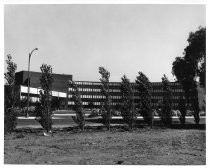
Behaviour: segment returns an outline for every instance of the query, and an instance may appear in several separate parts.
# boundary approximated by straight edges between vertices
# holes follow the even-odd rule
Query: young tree
[[[177,80],[181,83],[185,92],[185,96],[188,108],[190,103],[194,111],[194,115],[196,124],[199,124],[199,107],[198,100],[197,81],[196,83],[197,78],[199,78],[200,84],[201,86],[206,87],[206,28],[199,27],[199,29],[195,32],[191,32],[187,40],[188,41],[188,45],[184,50],[184,57],[177,57],[175,61],[173,63],[172,73],[176,76]]]
[[[83,110],[81,97],[80,94],[80,93],[77,86],[74,81],[69,80],[69,87],[73,89],[72,90],[71,92],[73,96],[73,99],[75,106],[76,117],[72,116],[74,117],[72,117],[74,121],[78,124],[81,130],[84,131],[85,123],[85,111]]]
[[[121,88],[122,102],[122,116],[124,120],[128,125],[131,128],[129,129],[133,129],[134,117],[135,115],[136,117],[134,110],[134,101],[133,103],[134,90],[133,90],[130,82],[128,78],[124,75],[121,79],[122,80],[121,83],[120,90]]]
[[[105,126],[106,124],[107,129],[110,130],[111,111],[111,101],[109,89],[109,82],[110,72],[109,72],[103,67],[99,67],[99,72],[101,75],[101,76],[100,80],[102,84],[101,87],[101,91],[104,96],[105,96],[104,107],[101,111],[102,111],[102,122]]]
[[[4,121],[5,127],[5,133],[13,131],[15,128],[17,123],[16,119],[17,115],[15,110],[14,107],[15,107],[17,102],[19,99],[17,96],[15,81],[15,74],[17,67],[17,65],[12,61],[12,57],[11,55],[7,55],[7,61],[6,59],[7,67],[7,71],[8,72],[4,73],[4,78],[6,79],[5,92],[5,107],[4,111],[5,115]]]
[[[141,72],[139,72],[139,77],[138,75],[136,79],[137,87],[140,97],[140,112],[144,119],[144,121],[151,125],[151,128],[153,125],[153,119],[151,107],[151,88],[152,90],[151,84],[149,80],[146,76],[146,75]]]
[[[166,126],[170,126],[172,123],[172,113],[171,109],[172,103],[172,91],[169,80],[168,79],[165,75],[162,78],[162,82],[163,98],[161,114],[161,119],[164,125]]]
[[[40,90],[40,104],[37,106],[35,111],[37,116],[36,118],[47,132],[47,133],[51,132],[52,128],[52,116],[51,103],[52,97],[51,93],[52,89],[52,85],[54,81],[52,71],[52,69],[50,65],[42,64],[42,66],[40,67],[42,74],[41,79],[40,77],[40,82],[42,90],[41,92]]]
[[[180,96],[179,101],[178,108],[181,114],[180,113],[179,119],[181,124],[184,125],[185,124],[186,110],[186,100],[182,97],[184,96]]]

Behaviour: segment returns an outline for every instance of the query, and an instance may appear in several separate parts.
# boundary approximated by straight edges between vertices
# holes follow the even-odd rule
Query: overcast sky
[[[182,56],[183,51],[187,44],[187,40],[189,32],[197,30],[199,26],[206,26],[206,20],[205,5],[103,5],[87,5],[82,4],[78,5],[5,5],[5,56],[10,53],[18,67],[17,71],[27,70],[28,58],[28,54],[37,46],[39,50],[34,52],[31,59],[31,71],[40,71],[40,66],[44,63],[51,65],[54,73],[72,74],[74,80],[98,81],[100,77],[98,70],[98,66],[103,66],[111,72],[110,81],[119,81],[124,74],[133,82],[139,71],[141,71],[146,74],[151,82],[160,81],[164,73],[173,82],[174,78],[171,73],[172,63],[177,56]]]

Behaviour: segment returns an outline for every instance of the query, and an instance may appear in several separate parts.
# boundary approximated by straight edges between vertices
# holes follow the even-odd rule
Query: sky
[[[175,77],[171,74],[172,68],[172,64],[176,56],[183,56],[184,49],[187,45],[187,39],[190,32],[195,32],[199,26],[206,26],[206,10],[205,5],[153,5],[134,4],[116,5],[111,5],[105,4],[95,5],[89,4],[69,5],[13,5],[9,4],[4,6],[4,34],[5,60],[7,54],[11,54],[13,60],[17,65],[17,71],[28,70],[28,55],[33,49],[37,47],[39,51],[34,51],[31,58],[31,71],[36,71],[40,72],[40,66],[44,63],[51,65],[54,73],[65,74],[73,74],[73,80],[80,81],[99,81],[100,77],[98,70],[99,66],[105,67],[110,73],[110,81],[119,82],[124,74],[133,82],[140,71],[148,77],[151,82],[160,82],[164,73],[170,81],[174,81]]]

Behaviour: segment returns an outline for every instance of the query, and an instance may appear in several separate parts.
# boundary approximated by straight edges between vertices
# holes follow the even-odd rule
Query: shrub
[[[87,117],[94,117],[99,116],[99,110],[95,109],[92,109],[90,115]]]
[[[9,133],[15,130],[17,123],[17,112],[15,108],[8,108],[5,110],[5,114],[4,127],[5,133]]]
[[[100,113],[102,118],[101,122],[102,120],[102,124],[106,126],[109,131],[110,129],[110,125],[111,115],[112,114],[108,115],[108,113],[104,107],[103,105],[101,109],[100,108]],[[110,112],[111,113],[111,109]]]

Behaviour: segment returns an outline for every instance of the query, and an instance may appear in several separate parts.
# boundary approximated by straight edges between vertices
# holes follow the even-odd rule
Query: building
[[[60,108],[62,109],[66,109],[67,107],[68,101],[67,103],[68,81],[71,80],[72,80],[72,75],[60,74],[53,74],[54,81],[52,87],[52,96],[58,98],[60,102]],[[39,72],[34,72],[30,71],[30,85],[29,92],[30,98],[32,102],[35,102],[39,100],[39,92],[41,89],[40,81],[41,75],[41,73]],[[28,71],[20,71],[15,74],[16,82],[17,85],[19,86],[20,98],[21,99],[27,98],[28,88]]]
[[[102,95],[100,90],[101,86],[101,82],[91,81],[75,81],[81,94],[81,98],[83,103],[84,108],[88,108],[89,103],[93,103],[94,107],[99,108],[102,106],[105,97]],[[60,109],[70,109],[74,107],[74,103],[72,98],[71,89],[73,88],[69,88],[68,83],[69,80],[72,80],[72,75],[57,74],[53,74],[54,78],[54,82],[52,88],[52,95],[60,99],[62,103]],[[30,97],[33,102],[37,101],[39,98],[39,92],[41,89],[40,85],[40,81],[41,73],[37,72],[30,72]],[[27,97],[28,90],[27,86],[28,80],[28,71],[21,71],[16,73],[16,82],[20,87],[20,98],[22,99]],[[121,97],[120,82],[110,82],[109,86],[111,97],[111,104],[113,108],[114,108],[121,104]],[[152,105],[152,108],[157,108],[159,103],[162,101],[163,90],[162,89],[162,82],[152,82],[152,97],[151,101]],[[177,82],[171,82],[172,91],[173,97],[172,106],[173,110],[178,108],[178,101],[179,97],[183,94],[182,86]],[[136,107],[138,106],[140,101],[139,94],[136,88],[136,83],[131,83],[134,90],[134,102]]]
[[[102,105],[105,98],[101,93],[100,88],[101,88],[101,84],[100,82],[80,81],[75,81],[81,94],[81,97],[84,107],[88,107],[88,105],[91,101],[93,103],[95,107],[100,108]],[[153,82],[152,84],[151,82],[152,88],[152,95],[151,102],[152,108],[156,109],[161,101],[162,101],[163,90],[162,89],[162,83],[160,82]],[[121,104],[121,97],[120,82],[110,82],[109,87],[111,98],[111,105],[113,108]],[[173,109],[177,109],[178,105],[179,97],[183,95],[183,93],[182,86],[177,82],[171,82],[172,94],[173,94],[172,107]],[[137,89],[137,84],[135,83],[131,83],[132,87],[134,90],[134,103],[136,107],[138,107],[140,100],[139,93]],[[69,88],[68,97],[68,106],[71,107],[74,105],[71,92],[72,88]]]

